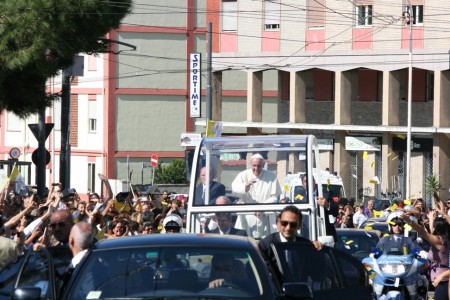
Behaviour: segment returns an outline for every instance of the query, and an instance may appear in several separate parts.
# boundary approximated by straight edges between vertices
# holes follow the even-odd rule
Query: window
[[[414,25],[423,24],[423,5],[414,5],[412,6],[413,14],[413,23]]]
[[[61,101],[59,100],[57,101],[53,101],[53,116],[54,130],[60,131],[61,129]]]
[[[20,132],[23,128],[23,119],[22,119],[13,113],[14,112],[7,111],[7,131],[16,132]]]
[[[265,30],[278,30],[280,27],[280,1],[278,0],[267,0],[263,3],[265,3],[264,12],[264,18]]]
[[[237,31],[237,2],[236,0],[232,1],[226,1],[224,0],[222,3],[222,12],[223,10],[222,19],[222,30],[225,31]]]
[[[97,101],[95,100],[89,100],[89,108],[88,106],[89,112],[88,111],[89,121],[89,125],[88,123],[89,132],[95,133],[97,130],[97,126],[96,109]]]
[[[314,28],[323,28],[325,24],[325,0],[307,0],[307,21],[308,27],[309,29]]]
[[[95,163],[88,163],[88,182],[87,186],[89,191],[94,192],[95,192],[95,182],[96,174],[95,167]]]
[[[371,26],[372,24],[372,5],[359,5],[361,6],[356,6],[356,18],[357,16],[356,25],[359,26]]]

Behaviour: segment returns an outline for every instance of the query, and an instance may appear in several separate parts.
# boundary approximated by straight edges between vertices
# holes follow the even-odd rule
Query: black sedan
[[[346,299],[370,299],[370,294],[367,275],[361,263],[352,257],[334,249],[326,247],[319,252],[310,246],[288,243],[274,244],[273,247],[278,263],[276,274],[272,267],[268,268],[258,251],[254,239],[232,236],[181,234],[139,236],[100,241],[87,254],[74,271],[58,276],[51,256],[45,249],[38,252],[29,252],[23,262],[12,290],[12,299],[68,299],[72,300],[87,299],[109,299],[113,298],[132,299],[313,299],[328,299],[333,295],[345,295]],[[287,264],[285,254],[292,251],[293,263]],[[278,280],[280,272],[283,280]]]

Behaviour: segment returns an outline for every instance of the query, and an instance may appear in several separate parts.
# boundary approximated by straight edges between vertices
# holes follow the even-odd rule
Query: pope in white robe
[[[256,154],[251,157],[251,169],[245,170],[238,174],[232,183],[232,192],[240,195],[240,203],[274,203],[278,202],[278,197],[281,193],[281,189],[275,173],[263,169],[265,162],[263,157],[259,154]],[[235,226],[237,228],[246,230],[248,235],[257,238],[261,238],[271,233],[272,222],[275,226],[276,220],[274,216],[269,216],[259,213],[256,215],[238,216]]]

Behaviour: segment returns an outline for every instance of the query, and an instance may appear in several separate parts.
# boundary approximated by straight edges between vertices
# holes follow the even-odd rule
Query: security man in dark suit
[[[206,177],[207,171],[206,167],[203,167],[200,172],[201,181],[196,187],[194,197],[194,205],[214,205],[217,197],[225,195],[225,186],[222,184],[212,180],[214,177],[214,173],[212,169],[210,169],[209,176],[210,180],[209,185],[209,200],[207,203],[205,198],[206,196]]]
[[[330,193],[324,197],[318,197],[317,184],[314,180],[313,192],[316,199],[316,203],[319,209],[319,214],[320,216],[324,218],[325,224],[326,236],[333,236],[335,242],[337,242],[337,234],[336,229],[334,223],[337,216],[338,216],[339,210],[337,203],[333,200],[334,196]],[[303,174],[301,178],[302,180],[302,184],[305,190],[303,197],[308,197],[307,190],[308,192],[308,187],[307,174]],[[323,207],[324,215],[322,216],[320,206]],[[330,219],[330,216],[334,220],[333,223]]]
[[[227,213],[223,212],[221,213],[216,213],[216,219],[218,226],[215,230],[208,231],[210,232],[208,233],[213,233],[226,235],[230,235],[247,236],[247,232],[244,230],[234,228],[232,224],[232,217],[230,213]]]
[[[298,208],[293,205],[289,205],[284,208],[281,212],[277,219],[277,227],[278,231],[277,233],[273,233],[260,240],[258,244],[258,247],[261,252],[266,260],[274,266],[276,266],[276,260],[273,252],[271,248],[271,244],[276,243],[282,243],[286,242],[291,243],[295,242],[304,243],[309,243],[318,250],[321,250],[323,246],[319,241],[311,241],[305,238],[298,235],[298,231],[301,227],[302,221],[302,216],[301,212]]]

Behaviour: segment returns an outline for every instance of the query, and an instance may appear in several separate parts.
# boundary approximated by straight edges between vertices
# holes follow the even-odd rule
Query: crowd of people
[[[183,199],[171,197],[169,191],[163,191],[160,195],[150,194],[143,196],[137,190],[125,194],[123,198],[113,196],[111,188],[107,178],[103,174],[98,174],[106,189],[104,197],[96,193],[90,193],[87,201],[83,201],[74,189],[62,190],[60,184],[53,185],[46,196],[41,198],[37,194],[30,191],[28,194],[18,193],[14,182],[8,183],[0,194],[0,225],[2,233],[0,237],[0,269],[10,262],[14,262],[22,253],[29,249],[35,249],[39,247],[70,246],[70,236],[72,228],[76,228],[74,236],[87,236],[82,234],[88,228],[94,241],[109,239],[133,235],[169,232],[180,232],[184,225],[184,217],[187,206]],[[91,244],[86,239],[84,244]]]
[[[25,194],[17,193],[15,183],[8,184],[0,194],[1,227],[2,233],[0,237],[0,269],[10,262],[14,262],[18,256],[28,250],[61,245],[70,247],[74,257],[71,265],[76,265],[86,251],[95,241],[135,235],[162,233],[174,233],[183,231],[187,208],[187,197],[172,197],[168,191],[163,191],[159,196],[151,193],[142,195],[136,190],[114,197],[108,180],[103,174],[98,175],[107,191],[101,196],[97,193],[90,193],[87,201],[82,201],[76,190],[61,190],[61,185],[53,185],[46,197],[41,198],[35,193]],[[423,241],[421,246],[429,252],[429,258],[432,263],[431,279],[436,287],[438,299],[447,295],[449,272],[449,243],[450,201],[445,205],[440,204],[434,209],[427,209],[423,199],[416,199],[411,202],[396,200],[392,201],[379,211],[374,211],[374,201],[370,200],[366,205],[343,198],[339,199],[329,199],[322,197],[316,197],[317,204],[324,208],[327,234],[336,237],[335,228],[359,228],[366,219],[379,216],[387,217],[394,212],[402,212],[390,225],[391,233],[396,234],[403,232],[397,228],[407,225],[419,233]],[[235,204],[256,202],[271,203],[279,200],[276,196],[280,194],[280,188],[274,175],[263,168],[265,162],[262,156],[254,155],[251,159],[251,168],[238,174],[232,184],[232,190],[243,195]],[[270,258],[270,248],[267,243],[274,241],[288,242],[303,239],[297,234],[301,226],[301,213],[289,204],[275,220],[265,219],[261,223],[268,228],[276,224],[279,233],[274,234],[269,230],[260,236],[260,249]],[[246,215],[236,217],[229,213],[218,213],[202,223],[204,232],[209,233],[228,234],[255,237],[252,227],[253,220]],[[228,205],[233,203],[225,194],[225,188],[222,184],[212,180],[214,176],[213,169],[209,170],[209,189],[206,182],[207,171],[205,167],[201,171],[201,181],[196,188],[194,205]],[[319,249],[323,246],[314,240],[313,246]],[[302,183],[307,186],[305,175]]]

